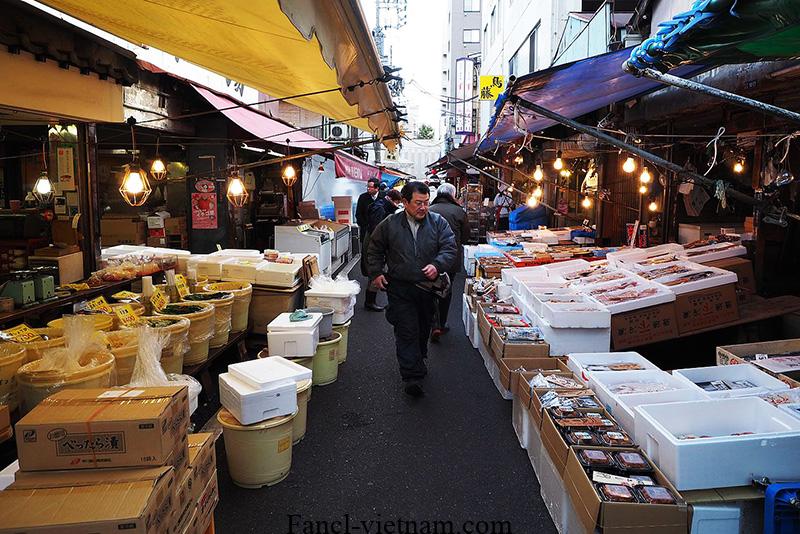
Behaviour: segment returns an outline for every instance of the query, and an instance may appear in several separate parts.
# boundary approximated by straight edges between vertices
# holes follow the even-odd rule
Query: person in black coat
[[[395,213],[402,201],[402,196],[398,190],[391,189],[386,192],[386,195],[373,203],[370,207],[368,214],[368,226],[367,239],[381,221],[387,217]]]
[[[460,272],[463,261],[463,240],[469,236],[469,227],[466,213],[462,206],[455,199],[456,189],[454,185],[447,183],[442,183],[437,190],[437,195],[430,208],[431,212],[440,214],[449,224],[454,234],[458,251],[456,261],[451,270],[447,270],[452,282],[456,274]],[[437,299],[437,317],[431,335],[431,341],[438,341],[440,336],[448,331],[447,322],[453,292],[449,292],[445,297]]]
[[[367,191],[360,195],[357,202],[355,218],[359,229],[359,233],[361,241],[361,257],[360,264],[362,275],[367,276],[366,256],[368,239],[369,216],[368,215],[371,205],[378,199],[380,181],[376,178],[370,178],[367,183]],[[376,304],[377,292],[374,288],[367,286],[365,296],[365,309],[372,311],[383,311],[383,307]]]
[[[409,182],[402,190],[404,210],[389,216],[379,223],[371,235],[367,255],[368,274],[373,286],[387,291],[389,303],[386,319],[393,325],[397,357],[405,392],[409,395],[418,397],[423,395],[422,382],[427,373],[425,361],[434,308],[434,294],[424,288],[424,283],[437,280],[440,274],[451,270],[457,254],[455,238],[446,220],[438,214],[428,212],[429,192],[427,185],[420,182]]]

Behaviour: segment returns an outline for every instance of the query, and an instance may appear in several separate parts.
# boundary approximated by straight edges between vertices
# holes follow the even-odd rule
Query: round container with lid
[[[198,303],[208,303],[213,305],[215,309],[214,332],[209,342],[209,347],[214,348],[221,347],[227,343],[231,329],[231,321],[234,298],[233,294],[229,292],[215,292],[211,293],[197,293],[188,295],[183,298],[183,302]]]
[[[155,312],[157,318],[164,315],[173,316],[179,316],[190,320],[190,324],[188,332],[189,350],[184,358],[184,365],[196,365],[204,362],[208,359],[209,341],[214,333],[214,326],[215,308],[213,304],[200,302],[179,302],[167,304],[160,312]]]
[[[9,411],[14,411],[18,404],[16,374],[17,370],[25,363],[26,351],[24,346],[16,343],[4,342],[0,344],[0,404],[7,404]]]
[[[305,437],[307,426],[307,409],[312,387],[312,379],[308,379],[297,382],[297,400],[298,410],[293,422],[293,445],[298,443]]]
[[[293,422],[297,413],[270,419],[250,425],[243,425],[229,412],[223,408],[217,415],[217,420],[222,426],[229,472],[234,483],[243,488],[259,488],[273,485],[285,479],[288,475],[291,467],[293,432]]]
[[[168,340],[162,351],[160,362],[162,367],[167,374],[181,374],[183,369],[184,357],[189,348],[188,335],[191,324],[191,321],[185,317],[178,316],[158,315],[160,316],[144,317],[140,318],[139,323],[145,325],[169,336]]]
[[[309,307],[304,310],[310,313],[319,313],[323,315],[322,320],[319,325],[319,339],[330,337],[333,331],[333,321],[334,309],[327,307]]]
[[[320,339],[313,361],[312,372],[313,385],[326,385],[335,382],[338,377],[338,351],[342,339],[342,335],[335,332],[330,339]]]
[[[63,330],[59,328],[54,328],[46,327],[44,328],[34,328],[33,330],[42,337],[42,340],[22,343],[26,351],[25,359],[25,363],[31,362],[42,358],[43,352],[50,349],[65,346],[65,339],[63,335]]]
[[[234,296],[234,301],[232,309],[231,326],[231,332],[236,333],[241,332],[247,329],[249,318],[249,310],[252,297],[252,283],[245,281],[228,281],[208,284],[203,286],[203,292],[231,292]]]

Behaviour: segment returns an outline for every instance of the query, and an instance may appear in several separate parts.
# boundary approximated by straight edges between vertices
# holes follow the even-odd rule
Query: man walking
[[[368,230],[369,222],[369,210],[372,204],[378,199],[380,181],[376,178],[370,178],[367,183],[367,191],[361,194],[358,199],[356,207],[356,222],[359,228],[361,243],[361,258],[360,263],[362,275],[367,276],[367,264],[366,260],[369,234]],[[367,286],[365,296],[365,310],[380,312],[385,308],[376,304],[377,293],[377,289]]]
[[[394,189],[390,189],[384,197],[380,198],[371,205],[368,214],[368,234],[371,234],[378,225],[384,219],[397,211],[398,207],[402,201],[402,196],[400,192]]]
[[[447,272],[452,282],[456,274],[459,273],[463,262],[462,249],[463,240],[469,237],[469,227],[465,209],[455,200],[456,190],[455,185],[448,183],[443,183],[438,187],[436,197],[430,207],[430,212],[440,214],[449,224],[454,234],[457,250],[456,260]],[[437,305],[435,322],[431,336],[431,341],[437,342],[440,336],[448,331],[447,322],[453,292],[448,292],[446,296],[437,299]]]
[[[376,227],[370,238],[367,264],[368,274],[373,286],[387,291],[389,302],[387,318],[394,328],[397,357],[405,393],[418,398],[424,394],[422,382],[427,373],[425,361],[434,308],[434,295],[422,286],[427,282],[436,281],[440,274],[451,270],[457,254],[454,235],[447,221],[439,215],[428,211],[429,193],[428,186],[420,182],[411,182],[403,187],[401,193],[404,203],[404,210],[386,218]]]

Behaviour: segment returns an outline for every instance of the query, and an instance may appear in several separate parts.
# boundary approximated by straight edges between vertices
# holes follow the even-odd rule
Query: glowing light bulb
[[[538,182],[541,182],[543,179],[543,171],[541,165],[537,164],[535,170],[533,174],[533,179]]]
[[[237,177],[237,178],[232,179],[229,185],[228,189],[228,193],[234,195],[241,195],[244,190],[244,185],[241,179]]]
[[[657,203],[655,201],[651,201],[648,206],[649,211],[653,212],[657,211],[658,207]]]
[[[734,163],[733,167],[733,171],[738,174],[741,174],[744,170],[744,165],[742,161],[738,160]]]
[[[297,178],[296,172],[293,166],[290,165],[286,165],[283,170],[282,175],[282,179],[285,184],[290,187],[296,182]]]
[[[543,195],[543,191],[541,187],[537,187],[533,192],[532,196],[537,199],[541,199]]]
[[[532,208],[538,207],[539,200],[532,195],[528,198],[527,203],[527,205]]]
[[[514,186],[512,185],[508,187],[508,192],[509,194],[514,192]]]
[[[625,161],[623,165],[623,171],[629,174],[635,171],[636,167],[636,163],[632,157],[628,157]]]
[[[52,191],[52,185],[50,181],[46,175],[42,175],[37,179],[34,190],[41,195],[49,195]]]
[[[564,163],[562,159],[562,152],[559,150],[557,153],[557,157],[553,164],[554,169],[556,170],[560,170],[564,168]]]
[[[587,209],[591,207],[592,206],[592,202],[590,198],[587,196],[585,196],[581,203],[582,207]]]
[[[144,183],[142,179],[141,174],[137,171],[132,171],[128,176],[125,182],[124,187],[125,191],[132,194],[137,194],[141,193],[144,189]]]
[[[639,193],[641,194],[645,194],[648,192],[648,188],[644,185],[641,185],[639,189]]]
[[[134,162],[126,166],[124,177],[121,185],[119,191],[126,203],[132,206],[141,206],[145,203],[152,191],[147,175],[146,171],[142,169]]]
[[[164,163],[160,158],[156,158],[153,162],[151,166],[151,173],[156,180],[161,180],[166,177],[167,173],[166,167]]]
[[[652,177],[647,167],[644,167],[644,168],[639,178],[639,179],[642,184],[646,184],[651,182],[652,178]]]

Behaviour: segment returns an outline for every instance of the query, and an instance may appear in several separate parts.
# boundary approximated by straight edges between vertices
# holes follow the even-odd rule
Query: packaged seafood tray
[[[683,245],[672,243],[669,243],[647,248],[626,248],[613,252],[609,252],[606,256],[610,265],[620,268],[633,263],[641,263],[649,260],[662,261],[674,261],[676,255],[681,254],[684,250]]]
[[[568,354],[567,366],[579,379],[588,384],[590,375],[595,372],[602,372],[613,371],[617,372],[630,371],[659,370],[657,366],[636,352],[618,352],[604,353],[598,352],[596,353],[576,353]]]
[[[531,291],[531,296],[530,303],[533,310],[538,316],[544,313],[542,309],[543,303],[552,301],[561,303],[578,302],[583,302],[585,298],[573,290],[559,288],[551,290],[545,290]]]
[[[660,285],[678,295],[728,284],[733,284],[737,282],[738,278],[736,274],[730,271],[686,261],[677,261],[664,264],[643,266],[637,264],[638,269],[633,272],[644,279]]]
[[[679,256],[680,259],[686,260],[698,263],[704,263],[728,258],[732,257],[743,256],[747,255],[747,249],[739,243],[733,242],[721,242],[685,250]]]
[[[702,390],[711,398],[722,398],[761,395],[771,392],[780,392],[788,390],[789,386],[780,380],[762,371],[753,365],[724,365],[682,369],[673,370],[673,375],[687,384]]]
[[[584,296],[554,296],[551,300],[542,302],[541,307],[542,311],[541,316],[549,325],[555,328],[610,328],[611,314],[605,307]]]
[[[675,301],[675,293],[660,285],[645,280],[636,276],[631,276],[610,282],[582,287],[581,291],[604,306],[613,314],[621,313]]]
[[[555,264],[554,266],[548,268],[551,277],[557,276],[569,282],[572,282],[600,274],[606,273],[614,269],[609,267],[605,261],[601,261],[590,263],[583,260],[570,260]]]
[[[755,396],[662,404],[641,405],[636,408],[635,440],[678,490],[686,490],[746,486],[751,484],[753,479],[769,478],[773,480],[799,480],[800,474],[800,420]]]

